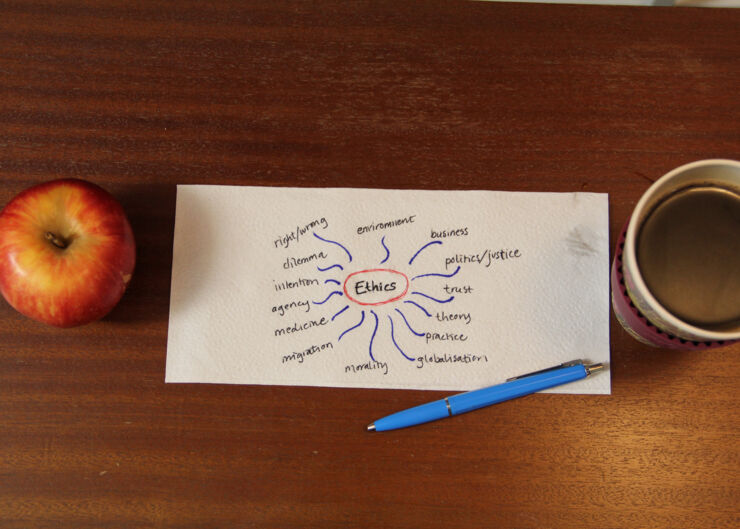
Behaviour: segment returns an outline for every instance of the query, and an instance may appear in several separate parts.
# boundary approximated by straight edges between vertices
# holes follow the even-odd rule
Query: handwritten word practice
[[[414,223],[416,215],[411,215],[411,216],[384,222],[375,223],[365,226],[361,226],[357,228],[357,234],[360,235],[377,230],[381,230],[393,227],[401,226],[401,225]]]
[[[427,332],[425,335],[426,343],[428,343],[431,341],[467,341],[469,337],[464,334],[454,333],[445,333]]]
[[[416,367],[420,369],[428,365],[433,364],[461,363],[465,364],[477,362],[488,362],[488,357],[485,355],[463,354],[451,354],[447,353],[439,354],[436,353],[432,354],[425,354],[417,356],[416,360]]]
[[[284,316],[286,311],[290,309],[296,308],[300,308],[305,307],[305,312],[310,312],[310,302],[307,300],[301,300],[274,306],[272,308],[272,312],[274,313],[278,312],[280,316]]]
[[[283,264],[283,269],[290,269],[302,265],[306,264],[319,259],[326,259],[327,255],[323,252],[314,253],[304,257],[288,257]]]
[[[296,226],[295,230],[278,237],[278,238],[273,241],[275,248],[281,247],[287,249],[292,241],[298,242],[301,236],[305,235],[308,231],[320,228],[325,230],[328,226],[328,221],[323,217],[320,219],[314,220],[302,227]]]
[[[449,269],[450,266],[468,263],[472,263],[485,266],[486,268],[490,267],[493,261],[512,259],[523,257],[520,251],[517,247],[516,249],[507,249],[493,250],[487,249],[480,253],[476,254],[456,254],[450,257],[445,257],[445,270]]]
[[[429,236],[433,239],[438,239],[452,237],[468,236],[468,227],[461,227],[463,228],[441,230],[439,231],[431,230],[431,235]]]
[[[305,357],[313,355],[326,349],[333,349],[333,342],[328,342],[321,345],[312,345],[306,349],[302,351],[293,352],[287,355],[283,355],[282,359],[282,363],[296,361],[303,364]]]
[[[327,325],[328,321],[324,316],[319,320],[310,320],[306,322],[302,323],[295,323],[291,326],[283,328],[275,329],[274,334],[276,336],[280,336],[284,335],[298,332],[306,330],[314,327]]]

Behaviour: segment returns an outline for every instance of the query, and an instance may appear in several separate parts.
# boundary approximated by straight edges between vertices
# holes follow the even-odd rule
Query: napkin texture
[[[608,199],[607,194],[251,187],[237,186],[180,185],[177,191],[170,314],[167,350],[166,381],[450,390],[471,390],[574,359],[609,362],[609,278]],[[610,393],[609,371],[550,391],[565,393]]]

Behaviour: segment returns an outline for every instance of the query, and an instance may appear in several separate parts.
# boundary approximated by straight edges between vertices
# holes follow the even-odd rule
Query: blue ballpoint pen
[[[368,426],[368,431],[385,431],[412,426],[464,413],[498,403],[585,378],[593,373],[604,369],[603,363],[587,364],[577,360],[539,371],[512,378],[501,384],[454,395],[446,398],[395,413],[378,420]]]

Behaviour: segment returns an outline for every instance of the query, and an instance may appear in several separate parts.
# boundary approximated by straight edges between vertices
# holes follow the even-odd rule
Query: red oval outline
[[[397,301],[406,295],[410,286],[410,282],[407,276],[401,272],[392,269],[380,268],[376,268],[374,269],[370,269],[354,272],[348,275],[343,284],[343,290],[346,297],[350,300],[360,305],[367,306],[377,306]],[[401,294],[391,299],[384,301],[372,303],[364,303],[353,298],[347,291],[347,281],[353,276],[364,273],[369,273],[371,272],[388,272],[402,276],[406,282],[406,288]]]

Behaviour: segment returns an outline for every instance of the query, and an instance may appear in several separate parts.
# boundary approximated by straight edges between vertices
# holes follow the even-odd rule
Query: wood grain
[[[0,204],[31,184],[58,177],[80,177],[99,183],[120,199],[130,217],[138,242],[138,265],[130,289],[110,316],[89,326],[60,332],[24,318],[2,303],[0,311],[0,528],[224,528],[453,527],[580,528],[680,527],[733,528],[740,525],[739,346],[699,354],[652,349],[631,339],[612,319],[612,396],[536,395],[443,422],[377,436],[363,431],[369,420],[442,394],[436,392],[207,385],[164,385],[164,377],[175,196],[177,183],[609,192],[612,241],[649,182],[676,166],[695,159],[739,156],[740,11],[486,3],[361,1],[118,2],[111,0],[1,0],[0,5]]]

